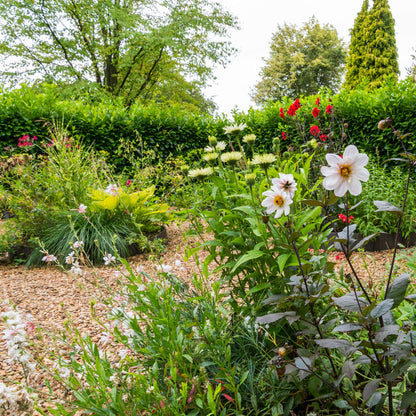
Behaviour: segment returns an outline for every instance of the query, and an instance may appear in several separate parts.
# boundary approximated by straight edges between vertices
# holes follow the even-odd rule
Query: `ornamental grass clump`
[[[84,251],[91,264],[101,264],[105,253],[118,251],[121,256],[126,257],[148,248],[149,242],[148,238],[160,231],[169,220],[168,204],[157,202],[155,185],[142,189],[135,189],[129,179],[124,187],[118,184],[118,178],[102,156],[91,148],[68,136],[63,125],[57,123],[50,126],[51,140],[38,144],[44,153],[38,157],[27,158],[27,162],[15,166],[4,177],[4,183],[7,188],[7,196],[8,206],[14,216],[5,224],[6,232],[16,236],[13,240],[0,236],[6,251],[12,252],[22,246],[27,247],[30,254],[23,260],[28,267],[51,264],[48,256],[52,255],[61,262],[71,251],[70,243],[73,239],[85,241]],[[16,177],[16,168],[20,173]]]

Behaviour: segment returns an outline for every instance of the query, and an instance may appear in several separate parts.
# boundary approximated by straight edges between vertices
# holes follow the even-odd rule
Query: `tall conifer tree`
[[[353,29],[351,31],[351,41],[347,63],[346,86],[350,88],[356,88],[360,82],[366,80],[370,89],[380,87],[387,78],[391,78],[397,80],[399,71],[398,62],[398,57],[395,38],[394,20],[391,13],[387,0],[374,0],[370,10],[368,0],[364,0],[362,8],[355,21]]]
[[[368,0],[364,0],[362,7],[355,20],[353,28],[350,30],[351,38],[348,54],[346,68],[346,76],[345,85],[350,88],[355,88],[359,84],[361,77],[361,73],[363,69],[363,61],[366,51],[366,26],[368,19],[368,11],[369,5]]]

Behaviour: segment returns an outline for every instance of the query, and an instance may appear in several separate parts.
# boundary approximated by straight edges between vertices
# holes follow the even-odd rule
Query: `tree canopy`
[[[364,0],[362,7],[355,20],[353,28],[351,30],[351,39],[347,61],[347,71],[346,75],[345,86],[349,88],[356,88],[360,84],[364,82],[369,89],[380,87],[386,79],[390,78],[397,81],[399,71],[397,51],[395,37],[394,21],[387,0],[374,0],[371,8],[369,8],[369,0]]]
[[[6,57],[7,70],[3,72],[3,80],[6,78],[19,81],[40,75],[44,81],[76,85],[94,84],[110,95],[123,97],[127,106],[139,98],[161,94],[169,82],[191,95],[197,90],[197,100],[200,89],[213,76],[212,69],[213,64],[225,64],[233,50],[227,38],[227,30],[236,26],[236,19],[216,2],[209,0],[3,0],[0,4],[0,54]]]
[[[268,101],[278,101],[284,96],[295,98],[301,95],[312,95],[318,93],[321,88],[326,87],[334,91],[340,86],[345,60],[345,48],[334,27],[327,24],[321,26],[313,16],[309,21],[305,23],[299,28],[295,25],[284,24],[279,26],[271,41],[270,55],[261,71],[261,80],[255,87],[251,97],[258,105]]]

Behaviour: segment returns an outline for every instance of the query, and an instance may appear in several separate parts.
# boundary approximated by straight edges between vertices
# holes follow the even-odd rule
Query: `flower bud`
[[[317,148],[318,144],[317,140],[315,139],[311,139],[309,143],[312,148],[315,149]]]
[[[255,183],[256,174],[254,173],[248,173],[250,174],[246,174],[245,177],[246,182],[249,187],[252,187]]]
[[[280,347],[278,350],[278,353],[279,357],[283,357],[285,356],[287,351],[286,350],[284,347]]]
[[[218,141],[217,142],[217,138],[214,136],[208,136],[208,140],[210,145],[214,147],[216,146]]]

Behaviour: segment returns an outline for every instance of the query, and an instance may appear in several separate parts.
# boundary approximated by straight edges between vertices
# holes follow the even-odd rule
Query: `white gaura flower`
[[[65,261],[66,264],[73,264],[75,260],[75,253],[76,252],[72,251],[67,255],[69,256],[66,256]]]
[[[326,159],[329,165],[321,167],[321,172],[325,177],[323,181],[324,188],[328,190],[334,190],[334,194],[339,197],[344,196],[348,190],[353,195],[359,195],[362,191],[362,186],[360,181],[367,181],[369,178],[369,171],[363,167],[367,165],[369,158],[365,153],[360,153],[355,145],[350,145],[344,150],[343,157],[335,154],[327,154]]]
[[[166,273],[170,273],[172,270],[172,266],[164,264],[160,264],[162,265],[157,265],[156,268],[159,272],[160,271]]]
[[[78,261],[74,261],[72,267],[71,266],[70,272],[76,275],[82,275],[83,273],[83,272]]]
[[[118,188],[116,184],[110,184],[106,187],[105,192],[106,193],[112,196],[118,196],[119,194]]]
[[[77,241],[73,243],[73,248],[79,248],[85,243],[82,241]]]
[[[282,191],[273,185],[269,191],[263,192],[263,195],[267,197],[262,201],[261,205],[266,208],[266,213],[271,214],[275,211],[275,218],[277,218],[284,214],[287,215],[290,213],[290,204],[292,203],[292,199],[290,197],[287,193]]]
[[[106,254],[103,258],[105,266],[106,265],[112,264],[111,263],[116,261],[116,257],[111,254]]]
[[[287,174],[279,173],[279,178],[273,178],[272,181],[272,185],[283,192],[287,193],[290,197],[292,200],[294,196],[297,188],[297,184],[292,174]]]
[[[42,259],[42,261],[47,262],[56,262],[57,260],[57,259],[54,255],[50,254],[45,255]]]

